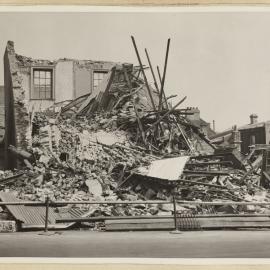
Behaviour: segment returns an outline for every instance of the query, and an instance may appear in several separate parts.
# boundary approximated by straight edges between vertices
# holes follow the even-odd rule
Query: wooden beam
[[[176,180],[172,182],[181,182],[186,183],[192,185],[202,185],[212,187],[223,189],[227,189],[227,187],[225,186],[218,185],[206,183],[205,182],[193,181],[185,179],[178,179],[180,180]]]
[[[230,175],[230,172],[220,171],[205,171],[193,170],[195,171],[188,170],[184,170],[183,173],[186,174],[202,175],[218,175],[216,176],[221,175]]]
[[[150,129],[158,124],[166,117],[176,108],[182,103],[184,102],[187,97],[186,96],[181,100],[171,109],[160,118],[154,123],[151,125],[151,127],[146,130],[146,132],[150,130]]]
[[[147,57],[148,63],[150,67],[150,68],[153,78],[156,89],[159,95],[160,95],[160,92],[156,78],[153,70],[151,62],[147,49],[145,47],[145,52]],[[167,109],[169,108],[168,106],[167,99],[165,95],[165,93],[163,90],[163,94],[164,102],[163,101],[161,105],[163,105],[165,103]]]
[[[154,102],[152,94],[148,83],[147,78],[145,74],[141,60],[136,44],[135,40],[133,36],[131,36],[132,41],[137,57],[141,70],[141,71],[143,75],[145,84],[151,101],[153,109],[156,111],[156,107]]]
[[[167,42],[166,54],[165,59],[164,67],[163,71],[163,75],[161,84],[159,100],[159,105],[158,110],[161,110],[162,99],[164,91],[164,87],[166,74],[167,66],[168,58],[170,43],[170,39],[168,39]]]

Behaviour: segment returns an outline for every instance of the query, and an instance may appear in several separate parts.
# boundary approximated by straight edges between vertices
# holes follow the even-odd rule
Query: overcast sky
[[[247,124],[251,113],[257,113],[260,121],[270,120],[270,12],[258,13],[252,12],[216,13],[177,12],[173,13],[0,13],[0,52],[3,56],[7,40],[15,41],[15,49],[17,53],[35,58],[55,59],[60,58],[71,58],[115,61],[137,63],[137,59],[131,42],[130,35],[134,35],[144,63],[146,64],[144,48],[148,48],[153,64],[163,66],[164,62],[167,38],[171,37],[171,43],[165,87],[166,94],[177,94],[179,100],[186,95],[187,99],[183,106],[199,107],[203,119],[209,122],[216,121],[216,128],[220,131],[228,128],[235,124],[240,125]],[[3,65],[0,65],[0,84],[3,84]]]

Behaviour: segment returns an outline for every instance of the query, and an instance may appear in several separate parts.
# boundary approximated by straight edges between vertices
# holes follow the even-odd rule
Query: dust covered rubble
[[[175,185],[169,185],[158,182],[152,182],[148,180],[140,181],[135,185],[131,184],[124,188],[119,188],[119,183],[139,167],[148,166],[155,160],[161,159],[163,155],[155,155],[134,146],[130,141],[129,134],[123,130],[118,130],[112,123],[103,128],[109,122],[99,115],[94,118],[97,122],[93,126],[93,119],[89,120],[85,118],[75,120],[60,118],[56,124],[55,119],[49,118],[43,113],[38,113],[34,121],[32,151],[35,161],[32,169],[27,169],[16,171],[7,171],[1,172],[0,178],[5,179],[17,174],[22,174],[19,178],[1,187],[2,191],[15,193],[17,197],[24,200],[39,201],[44,201],[47,195],[54,201],[76,201],[95,200],[99,201],[146,200],[172,200],[172,195],[176,194],[178,200],[197,201],[233,200],[238,201],[269,201],[269,195],[267,191],[257,185],[258,175],[252,174],[243,184],[240,180],[245,172],[224,167],[230,171],[229,176],[209,177],[204,181],[210,184],[223,186],[227,189],[220,189],[215,187],[200,185],[190,185],[186,183],[179,183]],[[84,209],[92,209],[91,216],[103,215],[107,216],[130,215],[170,215],[173,211],[173,205],[151,204],[145,205],[141,204],[135,205],[107,205],[91,206],[82,204],[75,206]],[[209,208],[184,204],[186,205],[177,205],[177,210],[194,213],[216,212],[235,213],[247,212],[268,213],[268,207],[248,206],[242,207],[213,207]]]

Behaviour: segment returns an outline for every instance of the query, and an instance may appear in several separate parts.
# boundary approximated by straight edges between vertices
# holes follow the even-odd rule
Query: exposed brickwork
[[[8,41],[4,57],[4,73],[5,95],[5,146],[7,157],[7,167],[12,167],[16,166],[14,159],[8,152],[7,149],[9,145],[13,145],[27,149],[29,145],[30,131],[29,127],[30,125],[30,119],[29,114],[27,108],[27,101],[25,98],[25,90],[21,87],[22,79],[20,75],[15,52],[14,48],[14,44],[12,41]]]

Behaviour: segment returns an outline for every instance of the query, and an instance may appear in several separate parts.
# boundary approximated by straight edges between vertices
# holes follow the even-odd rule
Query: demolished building
[[[7,167],[11,168],[16,167],[14,156],[7,148],[11,145],[19,148],[26,149],[31,148],[32,144],[33,120],[36,113],[43,111],[55,105],[59,108],[73,100],[82,105],[80,102],[89,95],[100,95],[100,90],[98,87],[101,82],[106,86],[112,76],[113,78],[116,91],[112,88],[110,96],[106,98],[111,100],[109,104],[103,104],[103,109],[110,110],[113,103],[115,107],[122,104],[115,104],[115,100],[126,97],[116,92],[122,82],[124,77],[128,74],[137,78],[137,85],[141,87],[137,92],[138,114],[141,110],[148,111],[153,110],[151,102],[159,107],[159,94],[150,86],[147,88],[139,77],[140,73],[139,68],[129,64],[125,64],[101,61],[62,59],[54,61],[34,59],[16,54],[13,41],[8,41],[4,57],[5,105],[5,138],[4,142],[6,155]],[[194,126],[203,132],[206,136],[213,132],[207,123],[200,118],[200,111],[196,108],[187,108],[181,112]],[[200,147],[200,151],[207,147],[207,143]],[[98,108],[94,105],[91,110],[93,112]],[[151,90],[151,96],[148,95]],[[123,66],[125,70],[123,73]]]
[[[185,101],[185,97],[171,106],[164,92],[164,75],[159,86],[155,82],[155,88],[148,84],[144,72],[145,67],[140,63],[139,67],[132,64],[81,60],[62,59],[57,61],[37,60],[15,54],[13,42],[8,42],[4,58],[5,70],[5,118],[6,132],[4,141],[10,167],[16,167],[14,156],[20,163],[19,169],[1,172],[0,178],[1,200],[37,201],[44,202],[49,197],[52,204],[49,212],[53,211],[50,222],[54,223],[61,218],[58,212],[65,211],[68,215],[61,215],[64,219],[84,216],[92,220],[102,220],[111,218],[142,215],[149,215],[157,217],[171,214],[177,210],[189,214],[226,212],[228,210],[220,207],[204,207],[185,204],[173,209],[172,205],[166,207],[167,201],[172,202],[175,198],[188,201],[229,200],[237,202],[245,200],[254,200],[253,195],[264,191],[260,184],[261,156],[256,157],[251,170],[236,146],[230,149],[219,149],[207,139],[213,132],[208,123],[201,120],[199,108],[177,108]],[[7,208],[19,222],[28,227],[40,225],[27,218],[36,211],[30,206],[19,209],[12,207]],[[143,206],[135,201],[162,200],[166,203],[153,203]],[[83,201],[108,202],[97,206],[83,205]],[[67,206],[60,203],[77,201],[77,204]],[[115,201],[127,203],[124,205],[109,205]],[[39,220],[44,219],[44,211],[37,215]],[[242,208],[232,208],[233,213],[239,213]],[[28,217],[22,217],[20,213],[29,211]],[[263,192],[264,200],[268,199],[267,194]],[[127,205],[131,200],[135,206]],[[261,208],[257,211],[263,211],[267,208]]]
[[[56,103],[72,100],[80,96],[93,91],[115,63],[98,61],[78,61],[70,59],[61,59],[56,61],[42,60],[36,60],[16,54],[13,41],[7,43],[4,59],[5,109],[5,134],[6,148],[10,145],[16,145],[20,147],[27,148],[31,140],[31,117],[34,112],[44,110]],[[11,158],[9,158],[9,163],[11,162]]]

